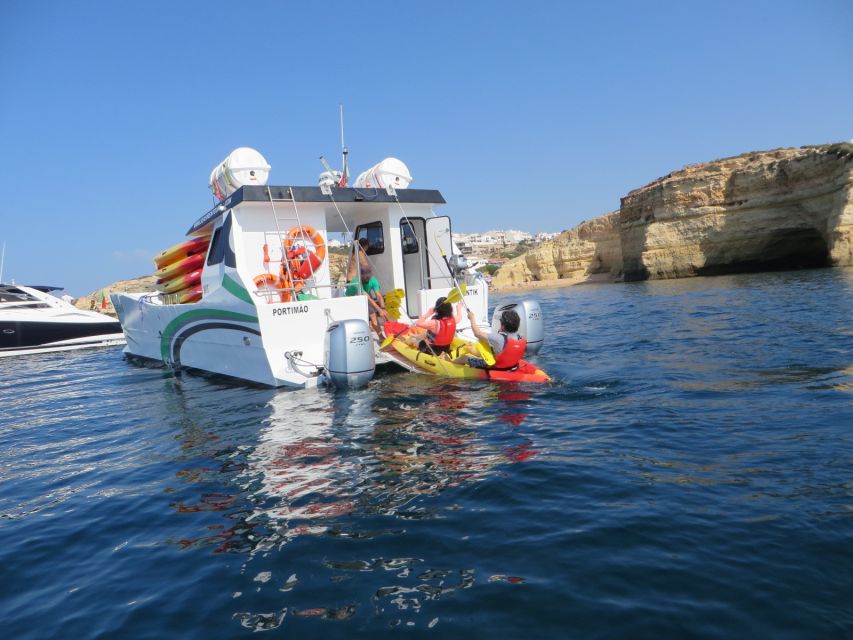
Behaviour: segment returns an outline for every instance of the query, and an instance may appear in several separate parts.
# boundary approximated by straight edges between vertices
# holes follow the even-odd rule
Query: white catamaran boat
[[[361,386],[371,379],[376,365],[392,361],[416,371],[405,361],[378,349],[378,340],[368,326],[368,297],[356,294],[356,280],[332,282],[326,253],[330,234],[342,233],[364,247],[371,270],[385,292],[399,303],[399,322],[409,323],[463,281],[468,285],[464,301],[478,318],[487,318],[488,287],[478,274],[468,272],[461,256],[455,256],[449,217],[435,215],[433,208],[446,202],[437,190],[407,189],[411,179],[402,162],[390,158],[358,178],[358,188],[336,187],[334,173],[322,174],[320,186],[266,186],[269,166],[258,152],[242,147],[231,154],[211,175],[211,187],[221,202],[194,222],[186,233],[190,239],[156,257],[159,292],[141,294],[110,293],[127,339],[125,354],[273,386],[310,387],[329,382],[344,386]],[[458,325],[461,332],[470,331],[467,318]]]
[[[14,284],[0,284],[0,357],[68,350],[123,344],[124,340],[120,323],[114,319],[96,312],[81,310],[65,301],[50,295],[51,291],[61,290],[61,287],[38,286],[25,286]]]

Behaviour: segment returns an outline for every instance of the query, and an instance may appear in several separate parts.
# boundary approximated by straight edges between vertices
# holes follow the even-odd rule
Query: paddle
[[[460,284],[458,282],[452,274],[449,263],[445,254],[439,243],[435,241],[449,270],[454,283],[456,287],[450,291],[446,298],[446,302],[453,304],[461,301],[465,307],[466,311],[471,312],[463,296],[467,293],[467,288],[464,283]],[[495,364],[495,359],[490,347],[483,344],[478,338],[474,344],[481,357],[488,367]]]
[[[446,302],[453,304],[462,301],[467,310],[467,306],[464,301],[464,296],[467,289],[465,284],[457,284],[456,288],[450,291],[446,297]],[[494,356],[490,348],[479,340],[474,341],[477,350],[487,366],[492,366],[495,362]],[[387,336],[380,345],[378,349],[383,350],[388,346],[404,332],[411,327],[407,324],[404,328],[392,335]]]
[[[496,361],[493,353],[490,347],[484,344],[478,339],[475,344],[482,358],[488,367],[494,365]]]
[[[379,350],[383,350],[388,346],[403,333],[407,330],[411,328],[411,325],[405,325],[403,328],[392,335],[387,336],[379,346]]]
[[[467,310],[468,308],[464,301],[464,296],[467,290],[465,283],[457,285],[448,295],[445,301],[452,304],[462,301]],[[483,344],[479,339],[474,343],[482,358],[488,366],[492,366],[495,362],[494,356],[489,346]]]
[[[464,296],[467,292],[467,288],[465,284],[459,285],[449,292],[446,298],[446,302],[453,304],[462,301],[464,305]],[[466,307],[467,310],[467,304]]]

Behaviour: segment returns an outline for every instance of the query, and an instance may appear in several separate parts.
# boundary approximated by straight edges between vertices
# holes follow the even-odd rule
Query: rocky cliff
[[[743,154],[735,157],[689,166],[633,191],[622,199],[619,211],[588,222],[525,255],[508,262],[497,274],[493,283],[498,287],[557,277],[579,281],[604,272],[629,280],[679,277],[786,268],[853,265],[853,144],[835,144]],[[593,244],[586,229],[597,223],[599,232]],[[593,251],[592,244],[607,251]]]
[[[98,311],[114,317],[117,316],[115,310],[109,298],[110,291],[135,293],[153,291],[156,280],[154,277],[149,275],[133,279],[118,281],[106,287],[79,298],[74,301],[74,305],[82,309]]]
[[[622,256],[618,225],[618,212],[614,212],[583,223],[571,230],[564,232],[552,241],[545,242],[532,250],[505,263],[492,279],[496,289],[537,282],[542,286],[569,284],[591,279],[598,275],[608,279],[614,279],[622,273]]]

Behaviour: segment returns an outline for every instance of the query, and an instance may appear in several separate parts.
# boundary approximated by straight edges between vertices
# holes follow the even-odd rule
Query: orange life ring
[[[293,228],[287,232],[286,237],[283,243],[287,259],[294,261],[290,263],[297,268],[291,269],[299,279],[304,280],[310,278],[322,264],[326,257],[326,243],[321,233],[310,226],[302,225]],[[313,245],[313,251],[304,245],[305,240],[310,240]]]
[[[286,275],[280,277],[271,273],[263,273],[254,277],[253,280],[256,287],[260,288],[265,286],[269,286],[282,291],[277,291],[280,302],[290,302],[292,295],[290,282]]]

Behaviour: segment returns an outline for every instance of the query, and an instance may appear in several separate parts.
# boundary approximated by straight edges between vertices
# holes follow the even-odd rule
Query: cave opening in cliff
[[[821,268],[831,266],[829,249],[823,235],[815,229],[787,229],[777,230],[763,242],[752,257],[723,264],[710,264],[698,269],[697,275],[717,275],[735,273]]]

